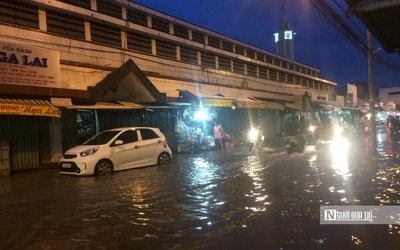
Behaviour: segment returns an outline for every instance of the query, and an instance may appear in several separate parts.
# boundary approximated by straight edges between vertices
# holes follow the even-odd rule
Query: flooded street
[[[389,204],[394,205],[399,203],[399,178],[398,140],[393,139],[386,133],[379,133],[378,138],[379,155],[375,165],[370,161],[368,137],[360,134],[349,138],[347,151],[344,142],[340,142],[333,155],[331,149],[333,143],[320,141],[317,146],[308,146],[304,153],[294,153],[288,156],[283,147],[264,148],[262,152],[248,152],[247,147],[237,147],[228,152],[222,151],[211,151],[198,154],[175,154],[171,165],[150,167],[119,172],[107,177],[86,177],[60,176],[57,169],[48,169],[14,174],[11,178],[0,179],[1,218],[0,237],[0,249],[379,249],[398,249],[400,242],[399,225],[320,225],[320,205],[372,205]]]

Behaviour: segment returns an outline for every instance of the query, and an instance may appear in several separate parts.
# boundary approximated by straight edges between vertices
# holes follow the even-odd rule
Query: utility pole
[[[377,156],[376,134],[375,109],[374,94],[373,65],[372,36],[371,31],[367,30],[367,34],[368,54],[368,66],[369,88],[369,102],[371,115],[370,118],[370,151],[373,158]]]

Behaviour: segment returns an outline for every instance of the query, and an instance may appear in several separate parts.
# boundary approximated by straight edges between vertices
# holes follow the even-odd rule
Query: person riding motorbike
[[[261,148],[263,145],[265,137],[263,136],[261,127],[258,123],[253,127],[251,128],[248,134],[249,144],[249,151],[251,151],[256,145],[256,148]]]
[[[290,154],[293,152],[298,152],[300,153],[304,151],[306,144],[306,140],[302,132],[301,133],[301,129],[298,129],[296,135],[290,136],[289,135],[286,139],[285,146],[287,150],[288,154]]]
[[[309,124],[307,128],[306,126],[305,133],[305,135],[306,139],[309,144],[313,144],[317,143],[319,136],[319,126],[316,124]]]
[[[283,130],[281,126],[277,135],[275,135],[274,140],[275,143],[277,143],[285,141],[286,135]]]

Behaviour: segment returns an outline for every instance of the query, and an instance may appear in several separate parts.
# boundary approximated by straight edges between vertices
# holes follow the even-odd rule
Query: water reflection
[[[347,138],[341,136],[337,136],[332,140],[331,144],[332,164],[332,168],[335,170],[336,174],[341,175],[346,181],[351,175],[351,173],[349,173],[348,163],[348,159],[349,143],[347,139]]]
[[[371,171],[375,172],[375,176],[371,176],[375,184],[375,202],[380,205],[395,205],[400,204],[400,197],[399,199],[400,192],[399,188],[400,184],[400,176],[399,178],[400,170],[400,163],[398,155],[399,153],[398,145],[399,137],[398,133],[394,133],[389,129],[377,131],[377,145],[378,161],[371,162]],[[399,235],[400,230],[398,225],[388,225],[387,227],[389,235]],[[370,138],[366,138],[365,143],[369,143]]]
[[[331,249],[359,247],[373,249],[397,249],[399,244],[399,225],[363,226],[319,226],[319,205],[333,204],[394,205],[400,204],[400,163],[396,140],[389,141],[384,135],[380,137],[378,147],[380,156],[376,165],[370,160],[369,151],[365,151],[363,142],[369,144],[368,138],[361,135],[355,139],[348,137],[348,151],[344,150],[343,141],[324,145],[316,149],[308,150],[301,154],[286,155],[270,152],[249,156],[248,150],[195,155],[178,155],[174,158],[179,164],[118,172],[109,177],[81,178],[41,176],[36,182],[28,182],[24,179],[15,180],[0,187],[1,209],[11,216],[5,217],[0,232],[11,239],[6,242],[67,242],[67,249],[255,249]],[[82,241],[92,245],[82,246]],[[34,235],[32,228],[40,232]],[[45,228],[51,228],[51,233]],[[386,243],[393,247],[386,247]]]
[[[196,157],[192,162],[193,166],[192,171],[188,177],[189,183],[191,185],[204,185],[209,183],[216,178],[219,171],[218,172],[218,167],[213,163],[204,158],[200,157]]]
[[[377,143],[382,143],[387,141],[391,142],[392,140],[393,139],[389,136],[390,134],[386,131],[378,131],[377,134]]]
[[[242,168],[243,173],[247,174],[253,180],[252,185],[253,183],[253,188],[250,192],[245,194],[246,197],[250,197],[254,199],[254,204],[248,204],[251,205],[244,208],[257,212],[266,210],[266,205],[271,204],[265,199],[269,198],[267,194],[264,194],[265,190],[263,186],[265,182],[262,177],[262,171],[268,166],[263,166],[258,156],[254,155],[253,156],[249,156],[247,162]]]
[[[186,182],[191,188],[187,189],[185,193],[185,199],[176,204],[186,217],[192,221],[193,226],[191,227],[195,230],[202,230],[212,225],[220,220],[216,211],[222,210],[225,204],[224,200],[218,197],[215,197],[215,190],[219,188],[219,183],[225,178],[223,168],[208,159],[204,157],[196,157],[191,159],[190,170],[185,177],[186,178]]]

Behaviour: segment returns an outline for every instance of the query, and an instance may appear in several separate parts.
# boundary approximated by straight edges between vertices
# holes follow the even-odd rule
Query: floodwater
[[[381,130],[378,136],[378,158],[372,162],[369,152],[369,138],[362,135],[353,136],[346,141],[341,141],[333,154],[331,148],[334,143],[321,141],[315,146],[308,146],[305,152],[287,155],[283,147],[266,148],[258,152],[248,152],[247,147],[238,147],[228,151],[213,151],[196,154],[174,154],[172,165],[156,166],[125,171],[104,177],[90,177],[60,176],[55,168],[13,174],[11,178],[0,178],[0,249],[308,249],[398,249],[400,242],[399,225],[320,225],[320,205],[375,205],[388,204],[395,205],[399,203],[399,179],[398,140]]]

